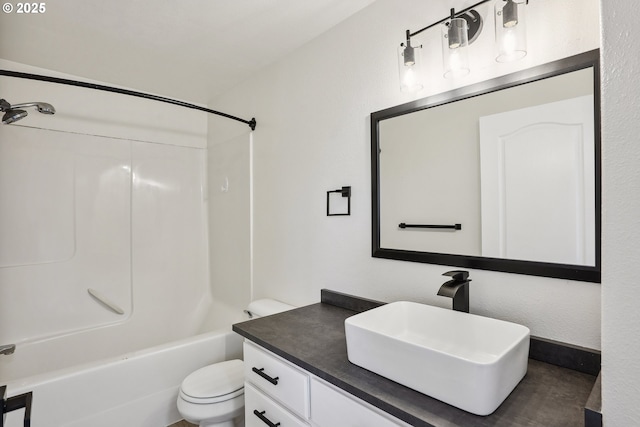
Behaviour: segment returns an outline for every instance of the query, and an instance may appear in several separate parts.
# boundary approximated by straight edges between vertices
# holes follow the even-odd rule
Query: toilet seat
[[[196,404],[208,404],[221,402],[229,400],[244,394],[244,369],[242,360],[236,359],[213,364],[197,370],[185,378],[181,385],[179,394],[182,399],[188,402]]]

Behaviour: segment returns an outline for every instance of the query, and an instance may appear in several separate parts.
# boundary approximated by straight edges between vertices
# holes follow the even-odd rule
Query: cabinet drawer
[[[270,426],[287,427],[307,427],[307,424],[293,415],[288,411],[259,391],[249,383],[245,381],[245,427],[266,427]]]
[[[314,377],[311,382],[311,420],[314,426],[321,427],[369,427],[373,426],[378,427],[402,427],[409,426],[400,420],[394,419],[389,415],[363,401],[319,380]]]
[[[309,377],[307,373],[296,368],[277,356],[246,341],[244,345],[244,353],[245,379],[269,396],[288,408],[293,412],[305,419],[309,417]]]

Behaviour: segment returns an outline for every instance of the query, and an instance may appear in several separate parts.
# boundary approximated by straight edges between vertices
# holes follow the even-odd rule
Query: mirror
[[[449,92],[422,99],[371,114],[372,160],[372,240],[374,257],[595,282],[600,282],[600,179],[599,50],[589,52]]]

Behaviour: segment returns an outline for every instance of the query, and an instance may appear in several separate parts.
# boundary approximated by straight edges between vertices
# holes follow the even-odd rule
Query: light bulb
[[[495,7],[495,23],[496,47],[497,51],[496,62],[508,62],[517,60],[522,58],[527,55],[526,19],[525,0],[506,0],[496,2]]]

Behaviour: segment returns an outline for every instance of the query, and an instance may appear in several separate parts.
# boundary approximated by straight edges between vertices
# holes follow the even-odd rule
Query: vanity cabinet
[[[344,392],[330,384],[259,346],[246,340],[244,346],[245,382],[245,427],[297,427],[301,426],[324,427],[404,427],[409,425]]]

